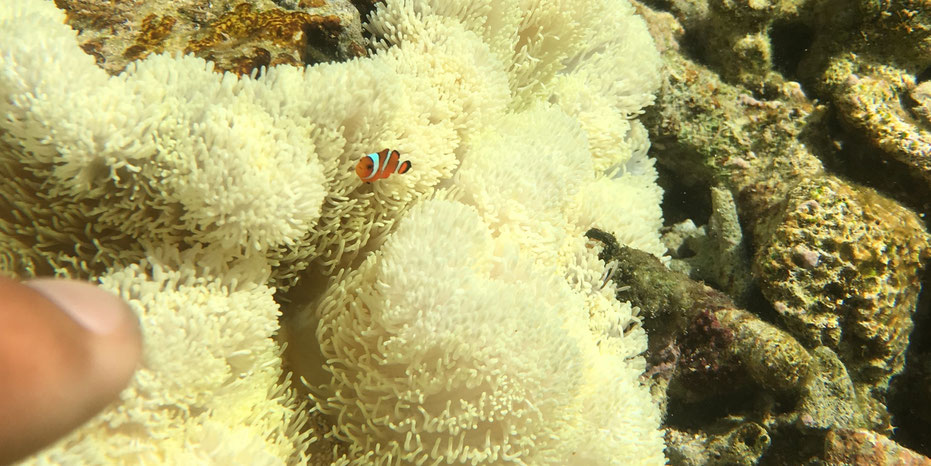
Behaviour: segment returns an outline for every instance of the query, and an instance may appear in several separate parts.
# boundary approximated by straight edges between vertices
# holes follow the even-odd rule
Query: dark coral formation
[[[271,5],[261,1],[223,0],[208,2],[189,0],[177,2],[121,2],[111,5],[92,0],[57,0],[56,5],[68,13],[69,24],[81,33],[79,40],[83,49],[97,60],[98,65],[114,74],[119,73],[132,61],[157,53],[191,53],[214,62],[216,71],[247,75],[269,66],[287,64],[299,66],[330,61],[339,61],[363,55],[365,51],[358,14],[348,2],[330,1],[281,2],[284,6]]]
[[[151,14],[142,19],[140,30],[135,39],[133,44],[125,49],[123,53],[124,58],[132,61],[143,58],[151,53],[159,53],[164,51],[164,42],[172,31],[177,19],[175,16],[160,16]]]
[[[190,40],[184,49],[185,53],[194,53],[218,64],[219,68],[244,75],[262,66],[285,64],[299,65],[336,60],[338,56],[330,56],[338,47],[342,26],[339,17],[332,15],[313,15],[300,11],[286,11],[279,9],[260,11],[248,3],[241,3],[206,26],[206,34],[195,34],[196,39]],[[251,49],[253,54],[244,56],[243,52]]]
[[[667,449],[667,455],[673,464],[730,466],[755,464],[770,446],[771,440],[766,429],[757,423],[745,422],[722,432],[709,434],[699,433],[690,433],[673,429],[668,430],[666,435],[667,443],[675,447]]]

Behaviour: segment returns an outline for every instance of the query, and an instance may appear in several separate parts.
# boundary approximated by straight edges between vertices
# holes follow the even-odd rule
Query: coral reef
[[[806,349],[787,333],[740,308],[725,294],[691,279],[684,274],[667,269],[659,260],[643,252],[624,246],[618,246],[610,235],[594,229],[586,233],[588,237],[606,245],[600,256],[605,261],[618,263],[611,279],[620,284],[617,294],[619,300],[628,301],[640,308],[649,337],[648,361],[652,367],[648,373],[662,383],[663,376],[673,375],[673,382],[669,389],[669,396],[694,401],[722,391],[728,391],[752,381],[769,390],[798,391],[809,375],[810,357]],[[664,348],[676,347],[672,364],[658,356],[668,355]]]
[[[723,326],[715,314],[706,310],[699,313],[685,330],[683,336],[677,340],[678,355],[676,383],[669,389],[674,392],[681,392],[683,397],[701,397],[694,392],[713,391],[719,388],[717,384],[723,380],[732,380],[736,378],[735,369],[737,365],[736,356],[732,350],[736,341],[733,330]]]
[[[851,143],[866,143],[872,150],[876,158],[903,164],[908,172],[924,181],[925,186],[931,186],[931,125],[926,117],[923,87],[928,78],[931,18],[928,13],[929,2],[921,0],[899,0],[886,2],[859,0],[852,6],[836,0],[822,3],[807,21],[818,33],[813,35],[812,51],[800,61],[799,76],[833,104],[839,118],[858,136]],[[847,13],[838,15],[823,15],[833,9]]]
[[[707,183],[723,183],[734,192],[742,220],[748,224],[758,247],[754,265],[768,285],[788,274],[797,275],[805,270],[821,271],[828,266],[815,256],[820,245],[808,241],[820,237],[840,237],[859,228],[875,228],[875,232],[890,231],[891,235],[876,237],[862,236],[858,239],[876,244],[858,244],[857,249],[874,252],[861,254],[847,261],[852,277],[833,281],[829,292],[837,294],[835,300],[849,297],[854,308],[857,296],[868,300],[879,291],[869,287],[881,285],[888,277],[892,289],[905,294],[888,296],[891,308],[866,311],[882,322],[865,326],[890,326],[888,331],[878,328],[859,332],[894,333],[900,337],[879,337],[875,351],[885,363],[864,361],[850,364],[880,366],[880,373],[870,377],[885,380],[900,368],[904,343],[896,340],[908,332],[914,304],[921,261],[928,250],[928,236],[919,220],[899,205],[867,190],[824,175],[822,164],[811,150],[822,146],[804,132],[818,126],[818,109],[810,104],[792,83],[783,83],[779,100],[760,101],[747,90],[722,82],[708,70],[671,51],[666,56],[670,69],[668,82],[655,113],[647,119],[655,135],[661,163],[692,178],[699,177]],[[797,197],[799,183],[838,186],[833,190],[859,194],[846,196],[840,203],[845,215],[831,226],[814,216],[804,224],[821,232],[799,233],[798,240],[782,248],[787,259],[779,272],[771,269],[773,263],[765,251],[773,251],[767,245],[780,243],[779,232],[791,228],[793,215],[806,200]],[[762,288],[778,311],[785,305],[772,285]],[[820,293],[825,283],[810,282],[803,285]],[[901,267],[877,270],[875,260]],[[883,270],[888,270],[897,276],[884,277]],[[789,329],[802,335],[802,329],[796,326]],[[694,89],[707,89],[708,93],[697,93]]]
[[[666,410],[667,446],[670,460],[675,464],[754,464],[769,455],[783,457],[775,462],[798,463],[808,458],[800,455],[809,451],[812,457],[823,454],[824,433],[832,429],[867,428],[882,432],[890,432],[890,418],[884,406],[875,399],[870,384],[854,383],[840,359],[830,348],[822,345],[809,351],[789,333],[736,306],[726,295],[663,266],[659,260],[643,252],[614,244],[610,236],[597,230],[590,230],[588,236],[606,245],[601,254],[602,260],[617,261],[618,265],[612,279],[628,286],[618,289],[618,297],[638,305],[649,335],[648,368],[645,376],[653,386],[651,392]],[[783,445],[796,436],[804,438],[805,448],[797,452],[770,450],[771,445]]]
[[[787,333],[776,327],[761,320],[755,315],[740,309],[727,309],[719,312],[718,316],[727,328],[734,332],[738,358],[754,380],[762,386],[774,391],[794,391],[810,374],[810,357],[806,349]]]
[[[336,0],[312,2],[273,2],[265,0],[239,0],[151,2],[136,1],[112,3],[89,0],[56,0],[55,5],[67,13],[68,24],[80,33],[78,40],[83,50],[94,57],[98,65],[112,74],[120,73],[132,62],[154,54],[173,51],[193,54],[214,63],[214,70],[246,75],[257,72],[262,68],[282,64],[302,65],[347,59],[365,54],[358,11],[347,1]]]
[[[723,185],[733,195],[744,234],[752,248],[753,276],[762,293],[745,295],[747,310],[786,338],[808,364],[808,370],[781,389],[777,381],[751,377],[766,394],[752,394],[753,403],[719,399],[714,409],[699,410],[684,400],[670,399],[668,424],[690,432],[673,438],[683,440],[681,462],[709,457],[707,443],[687,443],[692,438],[708,439],[723,432],[721,424],[737,418],[760,423],[768,432],[772,447],[755,460],[765,464],[796,463],[836,459],[823,435],[841,435],[844,429],[872,429],[872,434],[908,439],[897,434],[887,407],[890,381],[903,371],[914,317],[928,311],[918,307],[923,269],[931,251],[925,217],[929,213],[927,173],[927,80],[929,23],[925,1],[670,1],[647,1],[640,9],[663,53],[669,74],[656,105],[644,118],[669,190],[704,194]],[[726,280],[695,267],[720,251],[722,242],[704,238],[720,224],[697,227],[687,221],[667,229],[667,238],[684,270],[734,294]],[[688,205],[706,208],[718,219],[730,215],[729,207],[718,199],[703,206],[701,197]],[[648,359],[667,360],[678,351],[652,347]],[[775,341],[760,345],[776,349]],[[723,310],[715,315],[723,323]]]
[[[785,100],[779,97],[788,81],[798,81],[807,87],[806,93],[817,92],[818,99],[831,104],[831,109],[855,136],[837,144],[870,146],[874,157],[903,164],[908,175],[922,179],[926,188],[931,187],[931,124],[927,117],[927,87],[931,30],[927,1],[917,0],[880,1],[868,0],[846,1],[772,0],[750,1],[707,0],[695,1],[670,0],[646,2],[672,12],[685,29],[687,53],[713,68],[724,81],[743,86],[758,98],[762,96],[771,101]]]
[[[929,319],[918,294],[931,247],[925,216],[931,212],[931,17],[927,0],[647,0],[561,1],[313,0],[178,2],[32,0],[0,4],[0,240],[0,272],[20,277],[55,274],[97,281],[126,298],[142,319],[148,360],[118,404],[31,462],[103,462],[371,464],[445,462],[551,464],[663,463],[662,415],[668,459],[675,464],[864,464],[881,461],[925,462],[929,413],[903,404],[902,396],[928,401],[928,349],[914,345],[913,322]],[[398,150],[416,167],[407,174],[363,185],[351,170],[360,155],[387,147]],[[662,193],[648,149],[657,157],[664,182],[685,204],[664,206],[675,221],[660,240]]]
[[[819,346],[812,351],[812,372],[817,375],[805,386],[799,406],[799,422],[805,429],[824,430],[835,428],[866,428],[870,426],[867,416],[869,407],[859,404],[868,401],[859,397],[843,363],[832,350],[824,346]]]
[[[723,79],[742,84],[755,92],[770,86],[779,86],[783,79],[778,72],[779,62],[784,58],[778,42],[774,44],[772,37],[776,35],[794,33],[801,36],[789,40],[804,41],[804,30],[791,26],[807,14],[812,2],[805,0],[669,0],[664,2],[667,10],[674,13],[691,36],[686,45],[705,62],[713,66],[720,74]]]
[[[540,2],[394,1],[379,3],[364,26],[372,38],[365,58],[303,66],[310,18],[290,9],[327,8],[314,2],[213,3],[217,10],[190,10],[194,4],[148,2],[132,10],[87,2],[26,1],[0,3],[0,170],[10,181],[0,186],[0,271],[19,277],[54,274],[92,280],[123,295],[142,318],[148,366],[137,374],[122,398],[87,426],[28,461],[77,463],[358,464],[437,461],[611,464],[664,463],[660,413],[641,377],[647,340],[635,308],[615,299],[616,285],[604,282],[605,265],[582,234],[596,224],[622,243],[661,257],[661,197],[644,127],[636,120],[659,86],[661,61],[643,22],[625,0]],[[416,167],[404,175],[365,184],[351,171],[360,155],[388,147],[398,150]],[[178,54],[204,38],[197,56]],[[267,58],[251,59],[257,47],[269,50]],[[228,61],[214,47],[232,47]],[[119,37],[101,41],[108,27]],[[331,50],[325,57],[354,56]],[[330,37],[327,48],[346,43]]]

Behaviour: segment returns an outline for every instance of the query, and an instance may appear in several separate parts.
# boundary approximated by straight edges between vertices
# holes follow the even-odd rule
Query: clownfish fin
[[[406,173],[412,166],[412,165],[410,161],[403,161],[399,166],[397,170],[397,173],[402,174]]]

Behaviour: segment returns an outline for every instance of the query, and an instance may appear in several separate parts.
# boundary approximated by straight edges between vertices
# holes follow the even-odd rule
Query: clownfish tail
[[[412,165],[410,161],[403,161],[399,166],[397,170],[397,173],[402,174],[406,173],[412,166]]]

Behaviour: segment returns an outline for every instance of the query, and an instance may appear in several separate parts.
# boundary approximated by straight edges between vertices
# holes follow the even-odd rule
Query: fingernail
[[[83,327],[96,334],[105,335],[111,333],[121,321],[126,311],[127,304],[116,295],[89,283],[60,279],[34,279],[24,283],[38,291],[64,311],[75,321]]]

